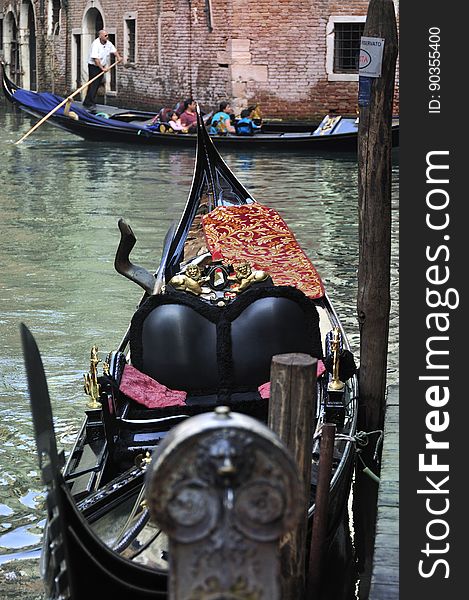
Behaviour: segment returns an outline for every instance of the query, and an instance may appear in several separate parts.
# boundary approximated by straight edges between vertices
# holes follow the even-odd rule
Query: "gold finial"
[[[91,349],[90,358],[90,369],[89,373],[84,374],[84,391],[91,398],[87,404],[88,408],[95,409],[102,407],[98,401],[100,394],[100,386],[97,380],[97,366],[100,361],[98,357],[98,348],[94,345]]]
[[[333,367],[332,380],[328,386],[328,390],[335,391],[341,391],[344,387],[344,383],[340,380],[339,375],[339,358],[341,335],[338,327],[334,327],[333,332],[331,344],[333,355]]]

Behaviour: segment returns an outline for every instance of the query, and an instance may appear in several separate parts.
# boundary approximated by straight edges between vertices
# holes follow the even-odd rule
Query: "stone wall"
[[[331,81],[326,70],[326,55],[331,16],[365,17],[369,0],[349,0],[345,3],[337,0],[282,1],[258,0],[254,3],[248,0],[79,0],[63,1],[59,35],[39,34],[47,29],[51,0],[34,0],[38,39],[38,87],[62,94],[76,89],[76,59],[73,48],[74,36],[89,29],[86,17],[92,9],[101,12],[105,28],[115,35],[116,44],[122,55],[124,48],[125,18],[130,15],[136,18],[137,53],[135,63],[118,66],[116,93],[107,101],[123,106],[156,109],[190,96],[197,99],[205,110],[215,109],[220,101],[229,98],[238,109],[259,101],[264,115],[270,117],[319,119],[332,108],[343,114],[354,115],[357,108],[358,81]],[[0,0],[3,16],[11,6],[20,7],[20,1]],[[81,80],[86,82],[86,48],[83,48]],[[87,47],[95,33],[90,29],[88,36],[80,38]],[[45,12],[44,30],[39,19],[42,4]],[[395,111],[398,114],[398,94],[396,90]],[[206,7],[211,6],[209,23]]]

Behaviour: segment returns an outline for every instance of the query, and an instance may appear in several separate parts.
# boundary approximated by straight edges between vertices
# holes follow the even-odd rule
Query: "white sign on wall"
[[[381,75],[384,46],[385,38],[369,37],[361,37],[361,42],[359,60],[359,76],[376,77],[380,77]]]

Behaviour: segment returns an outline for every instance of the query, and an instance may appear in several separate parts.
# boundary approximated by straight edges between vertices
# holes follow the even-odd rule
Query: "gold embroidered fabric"
[[[209,250],[212,254],[216,251],[220,252],[225,262],[236,264],[242,261],[247,261],[255,268],[268,272],[276,285],[288,285],[295,286],[311,298],[321,298],[324,294],[324,287],[320,277],[315,268],[300,246],[285,222],[275,210],[257,203],[247,205],[217,208],[203,217],[203,226]]]

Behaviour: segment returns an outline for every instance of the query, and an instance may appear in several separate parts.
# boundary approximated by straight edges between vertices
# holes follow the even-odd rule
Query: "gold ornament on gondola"
[[[169,282],[173,287],[180,291],[185,291],[199,296],[202,292],[201,284],[208,280],[202,276],[202,271],[198,265],[189,265],[184,274],[174,275]]]
[[[338,327],[334,327],[333,332],[331,343],[331,347],[333,355],[333,365],[332,380],[328,386],[328,390],[333,391],[339,391],[343,390],[345,384],[340,380],[339,375],[339,364],[340,360],[339,356],[340,350],[341,335]]]
[[[234,266],[236,284],[232,288],[233,291],[240,293],[254,283],[265,281],[269,275],[265,271],[259,270],[253,270],[251,266],[247,261],[244,261]]]
[[[89,373],[84,374],[84,391],[90,398],[87,404],[88,408],[95,409],[99,408],[102,406],[98,401],[100,394],[100,386],[97,380],[98,375],[97,370],[97,366],[100,361],[98,357],[98,347],[92,346],[90,354],[90,369]]]

